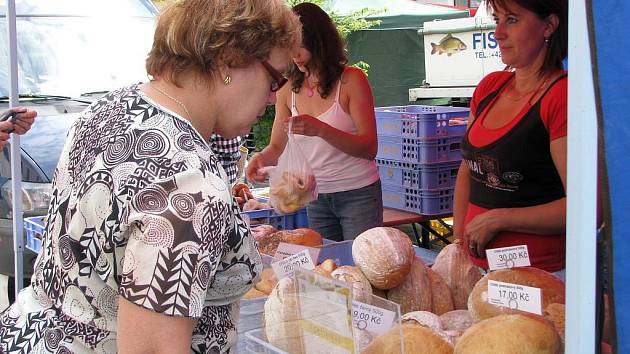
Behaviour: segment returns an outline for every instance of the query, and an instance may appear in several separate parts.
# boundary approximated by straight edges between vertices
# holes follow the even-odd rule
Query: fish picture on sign
[[[446,53],[448,57],[455,53],[463,51],[467,49],[466,45],[463,41],[456,37],[454,37],[450,34],[448,34],[440,40],[438,44],[430,43],[432,48],[431,53],[432,55],[437,53],[439,55]]]

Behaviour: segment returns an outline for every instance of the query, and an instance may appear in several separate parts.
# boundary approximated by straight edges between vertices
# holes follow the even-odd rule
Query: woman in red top
[[[474,263],[487,269],[485,249],[521,245],[527,245],[532,266],[554,272],[565,268],[565,250],[567,95],[567,79],[562,62],[567,53],[567,0],[488,0],[496,22],[495,35],[507,70],[490,74],[479,83],[472,100],[468,131],[462,143],[463,161],[458,174],[455,192],[454,223],[456,236],[463,239]]]

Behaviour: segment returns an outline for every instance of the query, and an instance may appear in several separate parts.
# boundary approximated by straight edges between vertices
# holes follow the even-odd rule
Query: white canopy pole
[[[568,157],[567,183],[566,280],[566,353],[578,354],[595,353],[596,323],[595,319],[596,303],[596,262],[597,242],[596,238],[597,158],[598,147],[597,142],[598,132],[591,57],[585,1],[571,1],[569,5],[569,67],[570,71],[568,93]]]
[[[21,179],[22,181],[21,166],[21,160],[20,137],[16,134],[11,134],[11,151],[12,195],[13,197],[12,204],[14,247],[14,256],[15,292],[16,296],[23,286],[23,256],[24,252],[23,231],[22,194]],[[16,14],[14,0],[8,0],[6,17],[9,48],[10,90],[10,98],[9,103],[10,107],[15,107],[19,104],[18,85],[17,53]]]

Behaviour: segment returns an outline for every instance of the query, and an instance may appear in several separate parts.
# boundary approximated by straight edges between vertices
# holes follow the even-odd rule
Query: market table
[[[430,215],[425,215],[412,212],[384,207],[383,214],[383,226],[395,226],[407,224],[411,224],[417,244],[422,247],[428,249],[430,246],[430,242],[429,237],[431,234],[447,244],[451,243],[447,238],[452,235],[452,230],[451,226],[444,222],[444,218],[452,217],[452,214]],[[442,235],[431,226],[431,220],[436,220],[442,225],[450,231],[446,235]],[[419,234],[416,225],[419,224],[421,228],[421,234]]]

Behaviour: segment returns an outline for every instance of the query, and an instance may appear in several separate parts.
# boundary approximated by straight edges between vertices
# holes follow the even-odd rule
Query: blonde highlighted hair
[[[224,65],[228,67],[244,67],[256,61],[267,60],[273,47],[290,48],[297,44],[301,34],[299,20],[284,0],[180,0],[169,5],[159,15],[154,37],[154,42],[146,62],[147,74],[154,76],[164,76],[178,86],[178,78],[182,73],[193,72],[211,79],[217,76],[219,68]]]

